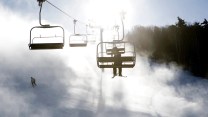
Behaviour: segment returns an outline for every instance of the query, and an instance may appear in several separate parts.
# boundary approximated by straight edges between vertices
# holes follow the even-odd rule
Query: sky
[[[143,25],[145,26],[152,25],[162,26],[174,24],[176,23],[178,15],[180,17],[189,23],[197,22],[201,22],[208,17],[207,9],[207,0],[173,0],[175,1],[169,0],[161,0],[157,1],[143,0],[102,0],[69,0],[71,1],[65,0],[58,1],[54,0],[49,1],[68,13],[73,17],[86,23],[88,23],[92,20],[98,20],[99,25],[104,25],[105,23],[110,21],[115,22],[116,17],[122,10],[126,13],[125,15],[126,25],[129,25],[129,28],[136,25]],[[10,9],[16,13],[16,14],[20,14],[24,16],[28,16],[29,18],[36,19],[38,18],[38,6],[36,0],[12,0],[8,1],[6,0],[1,1],[2,5]],[[45,2],[43,9],[43,17],[47,20],[56,22],[60,24],[66,25],[66,24],[70,25],[73,23],[70,18],[67,17],[46,3]]]
[[[208,103],[207,99],[208,95],[208,80],[195,77],[174,63],[168,65],[151,63],[148,58],[137,54],[136,65],[133,69],[123,69],[123,74],[128,78],[118,77],[112,78],[112,69],[107,69],[103,72],[96,66],[96,44],[91,44],[84,48],[71,48],[67,46],[62,50],[42,50],[32,51],[28,49],[29,37],[29,33],[31,28],[38,25],[38,14],[39,8],[36,0],[1,0],[0,3],[0,48],[0,98],[1,102],[0,107],[0,116],[3,117],[58,117],[56,116],[65,117],[71,116],[76,117],[104,117],[108,116],[117,117],[136,117],[140,116],[147,117],[208,117],[207,107]],[[174,24],[179,16],[188,22],[201,21],[208,16],[206,5],[208,1],[204,0],[176,0],[172,1],[168,0],[158,0],[155,2],[148,0],[137,0],[121,1],[121,5],[116,6],[117,2],[116,0],[110,4],[108,0],[103,1],[89,0],[63,0],[59,1],[55,0],[49,0],[53,3],[66,11],[72,16],[81,21],[86,22],[90,20],[96,20],[97,25],[103,26],[107,30],[109,26],[115,23],[120,23],[116,14],[121,8],[126,11],[125,23],[129,29],[135,25],[153,25],[164,26],[170,24]],[[44,2],[43,17],[43,23],[57,24],[63,26],[66,32],[66,43],[69,36],[73,31],[72,24],[72,20],[59,12],[48,4]],[[37,79],[37,87],[32,88],[30,81],[31,76]],[[78,31],[84,27],[79,25]],[[114,21],[109,20],[110,17]],[[107,11],[112,13],[105,13]]]

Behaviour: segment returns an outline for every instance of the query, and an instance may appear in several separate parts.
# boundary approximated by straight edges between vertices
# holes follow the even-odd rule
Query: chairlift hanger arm
[[[125,36],[124,28],[124,24],[123,19],[121,19],[122,25],[123,35],[122,40],[124,40],[124,34]]]
[[[118,39],[114,41],[124,41],[125,33],[124,20],[124,18],[125,12],[121,12],[120,17],[121,17],[122,29],[122,39],[119,38],[119,27],[120,26],[116,25],[114,27],[118,35]]]
[[[74,28],[74,34],[76,34],[76,24],[77,20],[75,19],[73,20]]]
[[[40,26],[50,27],[48,26],[51,26],[47,24],[43,25],[41,22],[41,14],[43,2],[47,1],[45,0],[37,0],[39,3],[40,8],[39,13],[39,22]]]
[[[121,13],[121,17],[122,29],[123,34],[122,41],[124,40],[125,33],[124,20],[125,16],[125,12],[123,10]]]
[[[39,15],[39,23],[41,26],[51,26],[47,24],[45,25],[43,25],[41,22],[41,15],[43,2],[45,2],[45,1],[57,9],[63,13],[67,16],[75,21],[76,21],[75,24],[77,21],[79,20],[77,20],[62,10],[54,5],[50,2],[46,0],[37,0],[39,3],[40,8]],[[80,20],[79,22],[82,23]],[[85,24],[84,22],[83,24]]]

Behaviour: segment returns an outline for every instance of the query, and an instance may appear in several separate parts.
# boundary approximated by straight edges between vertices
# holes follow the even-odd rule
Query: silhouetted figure
[[[36,85],[37,87],[36,82],[35,78],[31,77],[31,82],[33,89]]]
[[[115,47],[113,49],[114,61],[115,59],[114,63],[113,72],[113,77],[111,78],[114,78],[117,74],[117,67],[119,71],[119,76],[122,76],[122,67],[121,54],[118,49],[119,48]]]

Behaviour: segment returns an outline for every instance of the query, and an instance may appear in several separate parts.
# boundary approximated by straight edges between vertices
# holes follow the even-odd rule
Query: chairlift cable
[[[48,3],[58,10],[64,14],[68,17],[74,20],[77,20],[77,22],[81,23],[82,24],[87,25],[87,24],[79,20],[78,20],[61,9],[53,4],[47,0],[45,1]]]

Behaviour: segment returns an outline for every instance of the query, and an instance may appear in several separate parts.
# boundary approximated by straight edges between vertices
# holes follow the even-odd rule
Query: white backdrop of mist
[[[0,98],[1,102],[0,107],[0,116],[5,117],[9,117],[13,116],[18,117],[58,117],[56,116],[65,117],[71,116],[76,117],[104,117],[108,116],[117,117],[133,117],[142,116],[153,117],[157,116],[168,117],[208,117],[208,112],[206,111],[208,103],[207,99],[208,95],[208,81],[191,76],[188,72],[183,71],[175,64],[165,65],[151,63],[146,57],[141,57],[137,54],[137,62],[135,68],[131,69],[123,69],[123,75],[129,76],[126,78],[119,78],[111,79],[112,73],[112,69],[106,69],[104,73],[101,74],[101,70],[96,66],[95,49],[93,45],[86,48],[71,48],[67,47],[62,50],[56,50],[30,51],[28,47],[29,39],[29,30],[39,22],[37,20],[31,21],[28,19],[15,14],[8,9],[0,5],[0,26],[1,24],[0,33],[0,92]],[[31,76],[35,77],[37,81],[37,87],[32,88],[30,84],[30,78]]]

